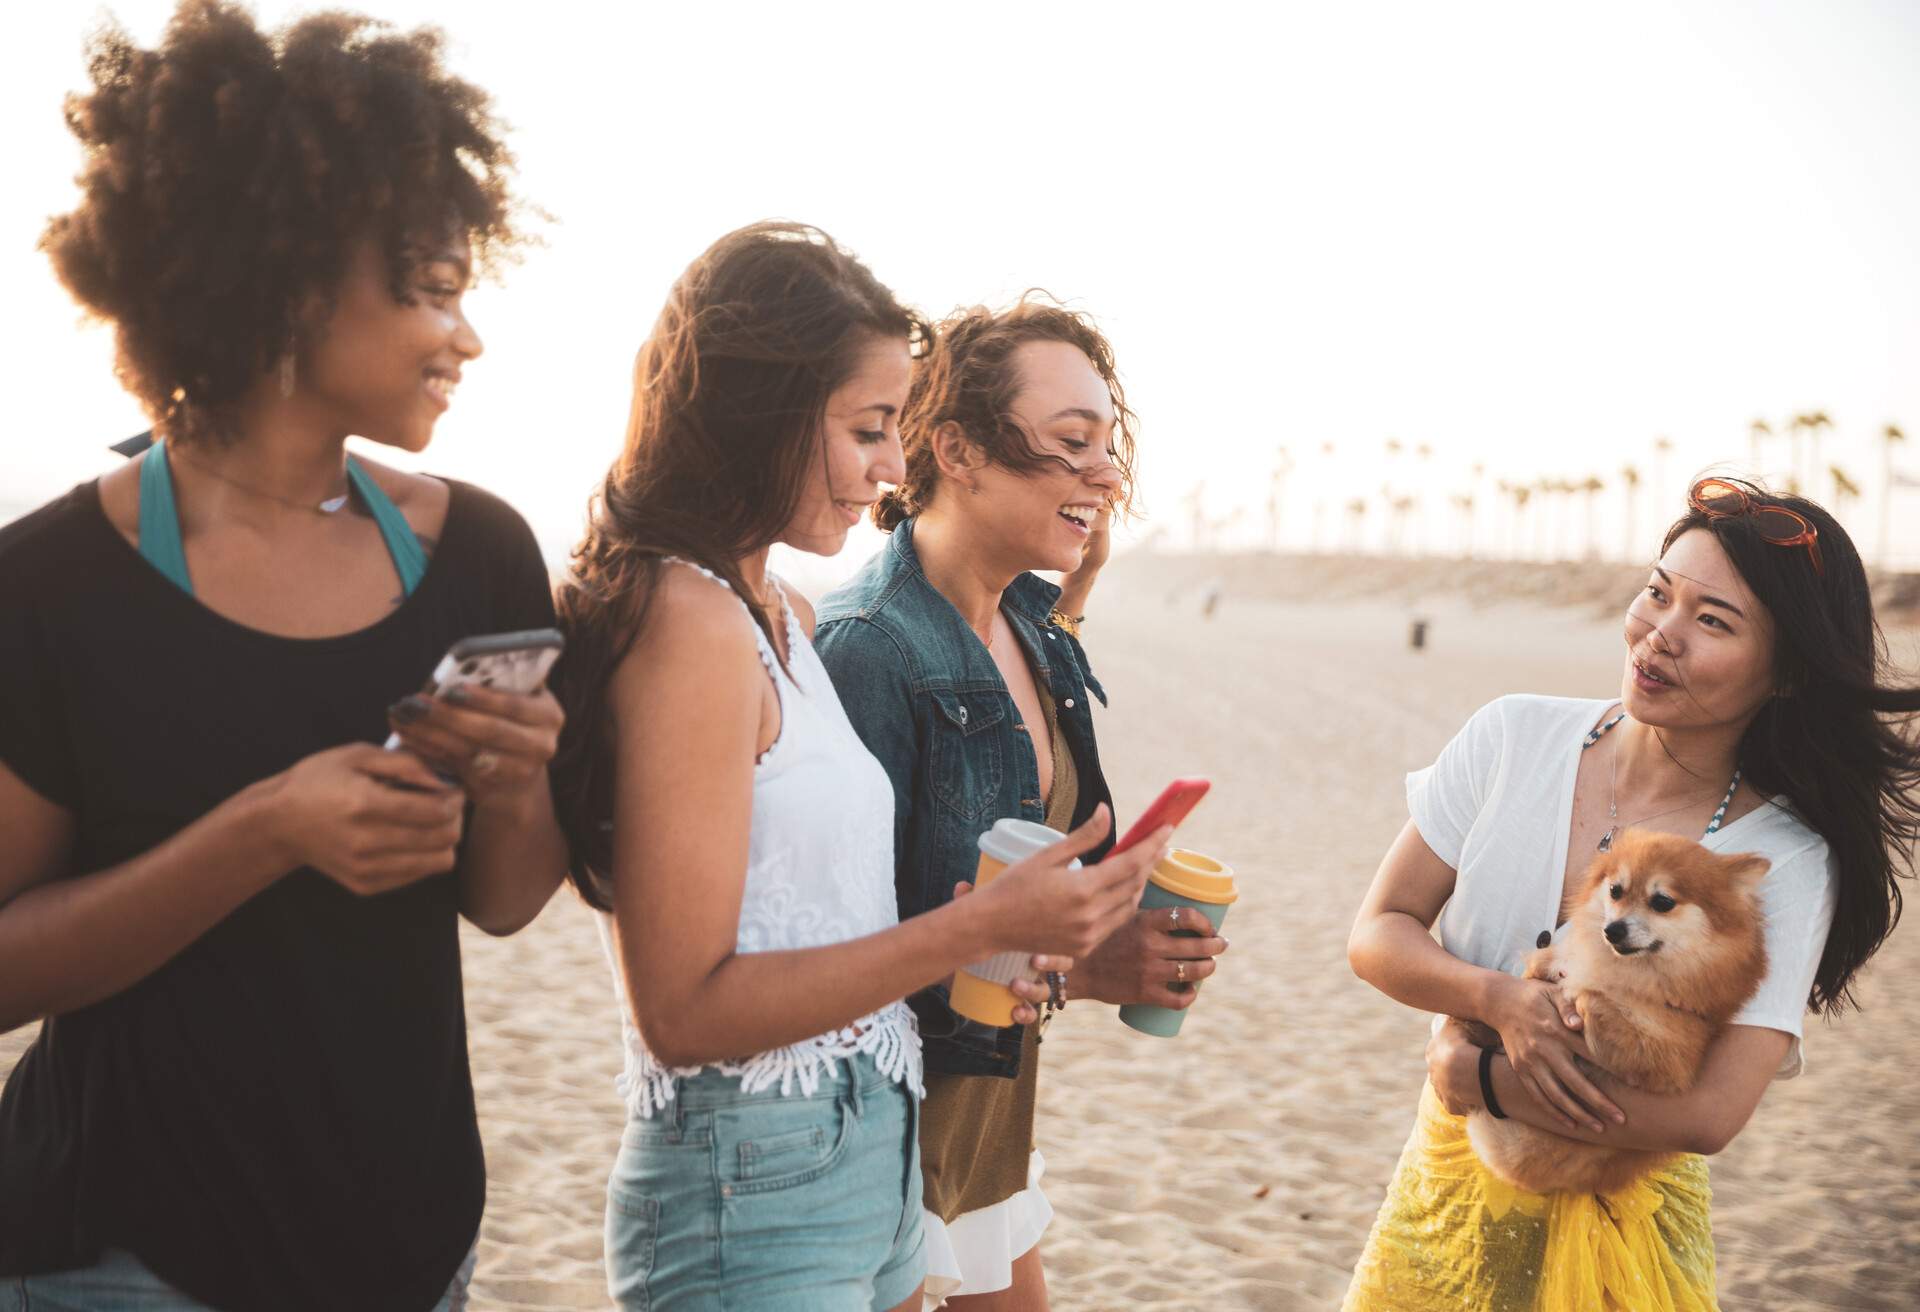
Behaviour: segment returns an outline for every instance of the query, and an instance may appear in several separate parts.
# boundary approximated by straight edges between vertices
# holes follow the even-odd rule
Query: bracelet
[[[1491,1075],[1491,1063],[1496,1051],[1491,1048],[1482,1048],[1478,1065],[1479,1083],[1485,1109],[1494,1119],[1508,1119],[1500,1106],[1494,1091]]]
[[[1049,988],[1049,997],[1041,1005],[1041,1012],[1036,1033],[1036,1042],[1043,1042],[1044,1034],[1055,1014],[1065,1009],[1067,1002],[1066,984],[1067,978],[1066,973],[1049,971],[1044,975]]]

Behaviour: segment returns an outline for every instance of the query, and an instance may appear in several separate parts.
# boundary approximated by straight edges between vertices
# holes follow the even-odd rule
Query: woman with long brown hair
[[[829,555],[902,467],[897,421],[906,399],[911,347],[926,330],[865,267],[815,228],[764,222],[723,236],[677,280],[637,362],[626,446],[608,476],[559,604],[570,647],[558,679],[569,717],[560,800],[578,891],[598,909],[623,1006],[629,1122],[609,1185],[606,1240],[610,1290],[621,1307],[716,1307],[794,1310],[918,1308],[924,1264],[916,1135],[921,1049],[903,997],[996,950],[1038,951],[1041,968],[1061,968],[1123,922],[1166,835],[1069,879],[1067,863],[1105,840],[1110,818],[1102,807],[1066,841],[1008,869],[990,888],[901,923],[893,901],[893,789],[854,731],[811,645],[812,607],[767,571],[773,543]]]

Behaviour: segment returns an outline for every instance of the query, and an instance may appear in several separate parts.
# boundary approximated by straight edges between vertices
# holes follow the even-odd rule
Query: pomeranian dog
[[[1570,915],[1568,932],[1560,944],[1539,949],[1528,960],[1524,977],[1555,982],[1582,1018],[1590,1075],[1596,1067],[1637,1088],[1663,1094],[1681,1093],[1693,1085],[1706,1049],[1757,988],[1765,974],[1764,916],[1757,889],[1771,863],[1759,855],[1720,855],[1679,836],[1628,831],[1593,862]],[[1468,1138],[1481,1161],[1498,1176],[1530,1192],[1613,1192],[1677,1154],[1610,1148],[1570,1139],[1480,1110],[1468,1117]]]

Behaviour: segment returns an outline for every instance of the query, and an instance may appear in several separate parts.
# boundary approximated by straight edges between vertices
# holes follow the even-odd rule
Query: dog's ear
[[[1725,858],[1724,874],[1736,887],[1752,889],[1771,868],[1771,860],[1758,854],[1748,853]]]

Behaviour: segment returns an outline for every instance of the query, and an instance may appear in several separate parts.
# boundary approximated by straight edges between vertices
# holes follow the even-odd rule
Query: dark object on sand
[[[1416,618],[1411,623],[1409,638],[1410,647],[1414,650],[1421,650],[1425,648],[1429,622],[1423,618]]]

